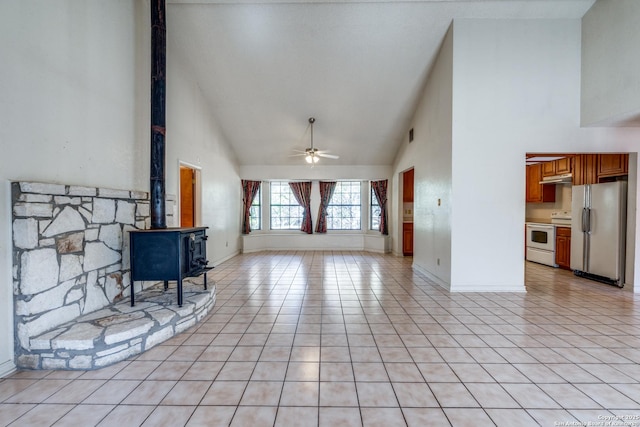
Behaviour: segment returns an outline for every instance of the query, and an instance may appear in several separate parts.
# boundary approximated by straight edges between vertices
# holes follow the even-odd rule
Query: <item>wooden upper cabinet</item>
[[[598,182],[597,170],[598,162],[598,154],[581,154],[575,156],[573,160],[573,168],[572,177],[573,185],[577,185],[594,184]]]
[[[555,185],[544,185],[540,184],[542,177],[542,163],[526,166],[526,202],[531,203],[555,202]]]
[[[572,157],[566,157],[564,158],[555,160],[541,163],[542,167],[542,176],[545,177],[557,175],[567,174],[572,172]]]
[[[410,169],[403,173],[403,202],[414,202],[414,169]]]
[[[614,154],[598,154],[598,170],[597,174],[599,179],[603,177],[611,177],[627,175],[628,173],[628,154],[621,154],[618,153]]]
[[[554,161],[549,161],[541,163],[542,177],[552,176],[556,175],[556,162]]]
[[[567,174],[572,172],[572,157],[564,157],[566,158],[559,159],[554,162],[555,164],[555,173],[558,175]]]

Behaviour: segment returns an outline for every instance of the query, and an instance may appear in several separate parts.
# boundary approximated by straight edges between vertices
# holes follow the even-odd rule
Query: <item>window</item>
[[[361,182],[337,182],[334,192],[327,208],[327,229],[334,230],[357,230],[361,229]]]
[[[254,198],[250,208],[250,224],[251,230],[260,230],[262,221],[261,220],[261,187],[259,187],[257,192]]]
[[[303,209],[296,200],[289,186],[288,182],[270,182],[270,194],[271,198],[270,209],[270,228],[279,230],[300,229],[303,218]]]
[[[380,221],[381,209],[374,191],[371,186],[370,193],[370,229],[378,231],[380,227]]]

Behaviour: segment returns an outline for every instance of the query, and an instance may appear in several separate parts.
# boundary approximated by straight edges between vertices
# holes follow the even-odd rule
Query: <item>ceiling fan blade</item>
[[[339,159],[339,157],[338,155],[334,155],[320,152],[315,154],[318,155],[318,156],[333,159]]]

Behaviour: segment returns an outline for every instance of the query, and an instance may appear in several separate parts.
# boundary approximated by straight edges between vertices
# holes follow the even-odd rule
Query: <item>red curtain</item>
[[[327,229],[326,216],[327,218],[327,208],[331,199],[337,183],[335,182],[329,182],[319,181],[320,199],[320,206],[318,216],[318,220],[315,231],[318,233],[326,233]]]
[[[251,232],[250,223],[250,210],[251,206],[260,186],[261,181],[242,180],[243,196],[243,211],[244,215],[242,229],[242,234],[248,234]]]
[[[387,180],[372,181],[371,185],[381,210],[380,219],[379,231],[384,235],[388,235],[387,214],[386,208],[387,200]]]
[[[290,182],[289,185],[297,201],[303,208],[303,219],[301,229],[304,232],[311,235],[313,232],[310,204],[311,182]]]

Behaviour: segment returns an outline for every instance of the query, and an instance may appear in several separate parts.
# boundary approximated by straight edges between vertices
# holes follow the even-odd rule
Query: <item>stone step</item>
[[[50,369],[89,370],[104,367],[141,353],[187,329],[202,319],[212,308],[215,302],[215,282],[209,281],[205,291],[201,278],[191,278],[183,280],[183,306],[178,308],[175,284],[165,291],[162,282],[136,294],[136,305],[131,308],[129,297],[100,310],[80,317],[30,339],[30,352],[19,356],[17,363],[19,367],[30,369]]]

